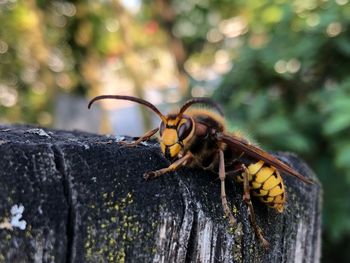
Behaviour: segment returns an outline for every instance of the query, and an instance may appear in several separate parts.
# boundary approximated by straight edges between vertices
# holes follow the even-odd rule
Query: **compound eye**
[[[180,124],[179,128],[177,130],[179,140],[184,140],[190,133],[192,129],[192,121],[188,119],[184,119],[187,120],[184,123]]]
[[[160,123],[159,132],[159,133],[161,137],[163,133],[166,126],[164,122],[163,121]]]

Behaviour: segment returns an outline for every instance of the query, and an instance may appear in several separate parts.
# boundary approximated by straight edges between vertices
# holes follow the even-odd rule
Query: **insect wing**
[[[313,183],[313,181],[303,176],[290,167],[279,160],[270,154],[253,145],[249,144],[241,139],[232,135],[229,135],[221,132],[218,136],[218,140],[220,140],[228,145],[233,148],[241,151],[254,158],[258,160],[262,160],[278,169],[279,170],[288,174],[296,177],[306,183]]]

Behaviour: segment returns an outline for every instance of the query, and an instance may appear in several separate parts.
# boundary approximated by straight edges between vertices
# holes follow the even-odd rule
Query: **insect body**
[[[249,172],[249,184],[251,191],[253,195],[259,197],[260,201],[267,204],[270,207],[275,208],[278,212],[282,213],[284,209],[284,205],[286,197],[285,189],[284,184],[282,178],[277,169],[272,166],[269,166],[264,163],[264,161],[260,161],[250,165],[247,168]],[[243,173],[237,176],[237,181],[244,183]]]
[[[226,197],[225,184],[225,176],[233,176],[238,182],[242,182],[244,191],[243,200],[247,204],[249,217],[256,234],[266,249],[269,244],[263,236],[262,231],[256,222],[255,216],[250,194],[258,197],[261,201],[279,212],[283,212],[286,196],[284,184],[279,171],[294,176],[307,183],[312,182],[270,154],[251,144],[239,134],[229,133],[226,129],[221,109],[217,104],[206,98],[195,98],[188,101],[180,108],[179,112],[170,114],[165,116],[152,104],[144,100],[130,96],[110,95],[97,96],[89,102],[89,108],[95,101],[103,99],[116,99],[133,101],[146,106],[155,112],[161,119],[160,126],[148,132],[133,143],[128,143],[129,146],[135,146],[141,142],[149,139],[159,131],[160,137],[159,141],[163,155],[172,162],[170,166],[156,171],[152,171],[144,174],[144,178],[148,180],[169,172],[174,171],[182,166],[197,167],[211,170],[219,174],[221,185],[221,199],[224,212],[232,225],[236,224],[236,220],[229,208]],[[199,103],[213,107],[216,111],[201,109],[188,109],[191,105]]]

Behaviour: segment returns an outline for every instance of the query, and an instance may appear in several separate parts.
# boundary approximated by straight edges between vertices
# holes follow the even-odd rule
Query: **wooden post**
[[[168,174],[147,183],[143,178],[143,173],[167,166],[168,162],[162,155],[156,143],[130,148],[120,146],[117,142],[118,138],[78,132],[57,131],[23,126],[0,126],[0,262],[320,262],[321,186],[317,183],[309,186],[296,179],[284,175],[288,197],[285,213],[279,214],[257,201],[253,201],[258,221],[271,245],[269,250],[265,251],[256,237],[248,220],[246,207],[242,200],[242,186],[227,179],[226,186],[229,204],[239,222],[236,228],[232,228],[223,216],[220,197],[220,182],[217,175],[198,169],[183,168],[177,173]],[[300,160],[292,154],[278,152],[277,156],[307,177],[316,178],[311,170]]]

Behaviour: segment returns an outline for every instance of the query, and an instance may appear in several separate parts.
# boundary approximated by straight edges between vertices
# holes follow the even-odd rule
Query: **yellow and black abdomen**
[[[264,161],[259,161],[255,163],[247,166],[249,173],[249,182],[250,188],[252,195],[257,196],[261,202],[266,203],[270,207],[275,208],[279,212],[283,212],[286,195],[283,180],[280,174],[276,168],[265,164]],[[241,182],[243,182],[243,175],[239,175],[237,179]]]

